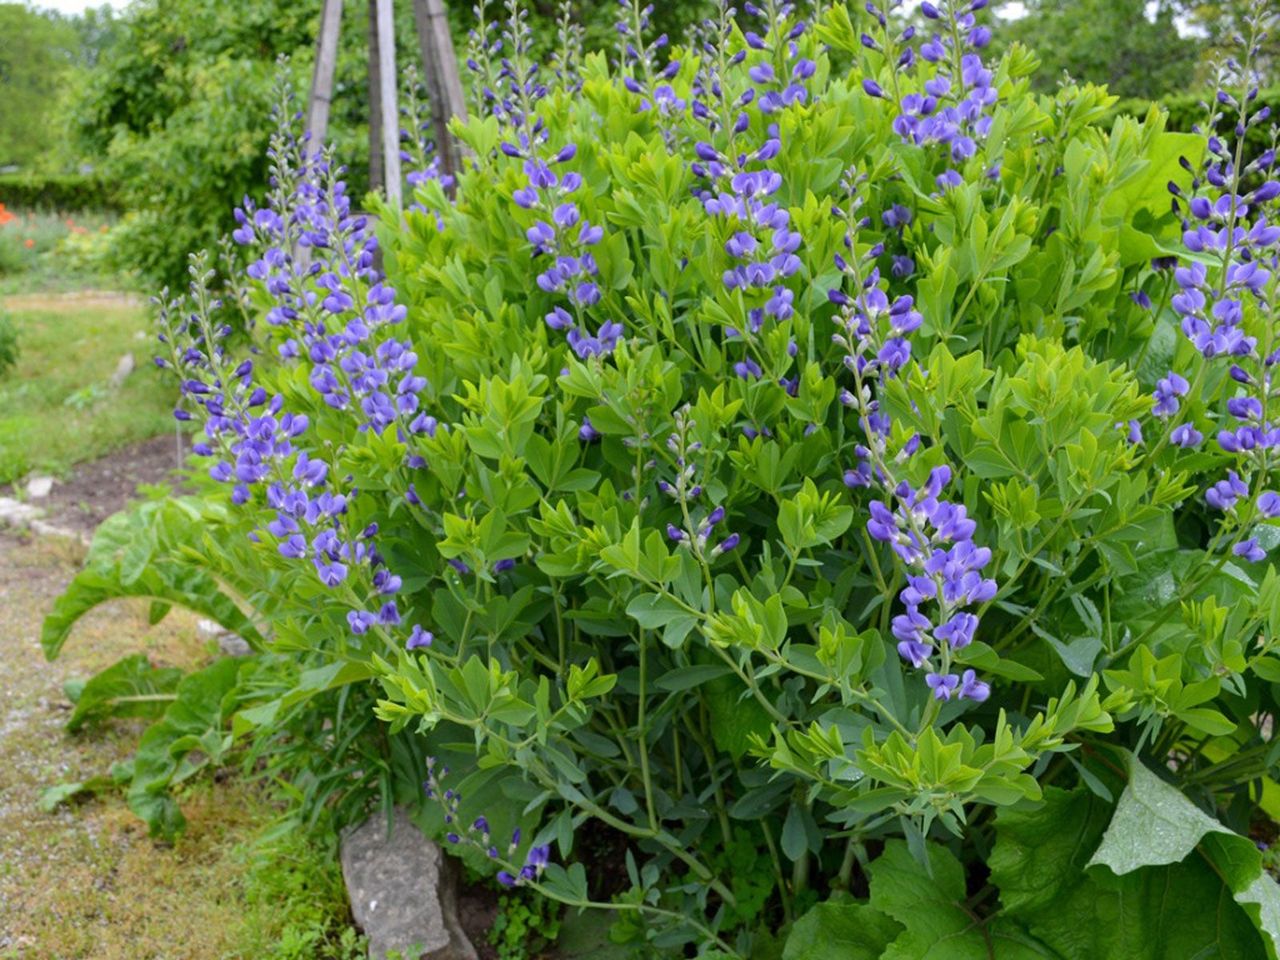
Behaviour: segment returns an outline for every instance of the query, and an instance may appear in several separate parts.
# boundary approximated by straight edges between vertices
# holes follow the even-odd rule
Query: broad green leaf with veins
[[[999,889],[1004,915],[1020,923],[1063,960],[1258,960],[1271,956],[1248,913],[1237,903],[1251,897],[1272,903],[1263,886],[1236,898],[1218,873],[1223,851],[1195,850],[1197,840],[1187,840],[1203,823],[1188,800],[1177,798],[1188,809],[1165,811],[1165,819],[1138,812],[1134,804],[1146,809],[1151,796],[1148,772],[1127,788],[1113,819],[1111,806],[1082,787],[1070,792],[1048,787],[1043,805],[1031,810],[1005,809],[997,817],[997,841],[989,861],[992,881]],[[1153,835],[1166,828],[1178,830],[1181,840]],[[1126,872],[1117,876],[1103,862],[1114,863]],[[1247,876],[1247,857],[1234,865]],[[1157,805],[1176,806],[1163,796]]]

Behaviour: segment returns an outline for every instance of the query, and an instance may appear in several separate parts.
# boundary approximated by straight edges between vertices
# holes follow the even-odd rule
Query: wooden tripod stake
[[[370,151],[370,186],[384,189],[390,203],[398,209],[402,204],[402,181],[393,0],[368,0],[369,23]],[[452,116],[466,120],[466,110],[444,0],[413,0],[416,25],[441,174],[457,177],[461,150],[447,127]],[[307,116],[311,142],[316,150],[325,142],[333,88],[344,0],[324,0]]]

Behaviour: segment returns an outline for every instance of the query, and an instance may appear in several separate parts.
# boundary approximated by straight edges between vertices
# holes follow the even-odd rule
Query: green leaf
[[[642,594],[632,599],[627,605],[626,612],[645,629],[654,629],[690,615],[675,599],[661,594]]]
[[[230,711],[229,703],[242,662],[234,658],[223,658],[201,671],[188,675],[177,686],[175,699],[162,718],[149,726],[141,738],[134,763],[133,779],[127,793],[129,807],[148,824],[151,835],[171,839],[184,827],[185,821],[169,789],[188,778],[207,764],[219,762],[231,742],[225,722]]]
[[[799,859],[807,851],[807,840],[802,808],[799,804],[793,802],[790,807],[784,823],[780,839],[781,848],[786,857],[793,862]]]
[[[926,845],[931,870],[926,871],[909,850],[906,841],[895,839],[888,841],[881,856],[871,863],[870,905],[899,922],[905,929],[881,955],[882,960],[1027,960],[1053,956],[1004,919],[986,924],[966,907],[966,890],[963,866],[946,848],[932,843]]]
[[[730,668],[723,664],[697,664],[686,667],[673,669],[654,682],[654,688],[667,692],[678,692],[686,690],[731,673]]]
[[[1039,808],[1005,808],[997,814],[996,842],[989,860],[992,881],[999,889],[1005,915],[1020,924],[1064,960],[1186,960],[1193,957],[1227,960],[1268,956],[1253,924],[1209,863],[1199,855],[1163,866],[1144,866],[1119,877],[1099,867],[1085,872],[1090,856],[1107,830],[1113,807],[1083,786],[1070,792],[1049,787]],[[1136,844],[1115,846],[1117,853]]]
[[[173,698],[173,693],[182,675],[180,670],[172,668],[153,668],[145,655],[135,654],[124,658],[96,675],[84,684],[77,697],[75,709],[67,724],[67,730],[74,732],[88,722],[101,720],[111,716],[128,717],[153,717],[161,715]]]
[[[753,735],[767,737],[770,731],[770,717],[761,705],[753,698],[741,699],[743,688],[737,678],[723,677],[711,682],[704,695],[710,715],[710,724],[713,741],[718,748],[727,752],[735,759],[739,759],[747,753]]]
[[[46,788],[40,792],[37,803],[40,810],[45,813],[52,813],[62,804],[87,795],[91,796],[118,786],[111,776],[96,776],[84,781],[60,784]]]
[[[257,651],[264,645],[260,634],[231,598],[222,592],[214,578],[201,570],[181,564],[154,562],[135,578],[127,579],[116,569],[87,568],[77,575],[56,602],[42,625],[41,643],[47,659],[56,659],[76,622],[97,605],[121,597],[141,597],[185,607],[212,620],[242,637]]]
[[[1076,676],[1087,678],[1093,675],[1093,666],[1103,644],[1100,636],[1089,636],[1077,637],[1065,642],[1033,625],[1032,628],[1035,633],[1050,644],[1069,671]]]
[[[1237,903],[1246,904],[1248,913],[1267,941],[1268,955],[1274,957],[1280,942],[1280,886],[1263,872],[1260,852],[1252,841],[1229,830],[1191,803],[1179,790],[1158,778],[1135,758],[1131,758],[1130,779],[1101,843],[1088,865],[1103,865],[1122,876],[1145,867],[1179,863],[1198,850],[1233,894]]]
[[[782,960],[877,960],[903,928],[900,924],[882,912],[866,904],[828,901],[814,906],[796,922],[785,943]]]

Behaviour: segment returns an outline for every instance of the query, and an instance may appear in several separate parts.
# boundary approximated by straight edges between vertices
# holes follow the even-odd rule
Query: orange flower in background
[[[32,238],[27,238],[24,242],[24,246],[28,249],[32,249],[35,245],[35,240]]]
[[[0,203],[0,227],[16,218],[14,214],[6,209],[3,203]]]

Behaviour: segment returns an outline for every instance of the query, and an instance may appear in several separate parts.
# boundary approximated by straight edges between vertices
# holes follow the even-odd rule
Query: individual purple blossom
[[[1159,418],[1168,418],[1177,413],[1180,407],[1178,398],[1186,395],[1190,386],[1187,380],[1180,375],[1172,371],[1158,381],[1154,394],[1155,404],[1152,411],[1153,415]]]
[[[357,635],[364,635],[378,620],[376,615],[367,611],[358,611],[354,610],[348,612],[347,619],[353,633]]]
[[[434,635],[429,631],[424,629],[421,625],[415,624],[412,629],[405,645],[407,650],[412,650],[430,647],[434,641]]]
[[[941,674],[930,672],[926,674],[926,684],[932,691],[936,700],[948,700],[955,693],[960,682],[960,678],[953,674]]]
[[[1234,470],[1228,472],[1227,478],[1216,482],[1206,493],[1206,500],[1210,506],[1216,509],[1226,511],[1233,508],[1237,500],[1248,495],[1248,487]]]
[[[1266,551],[1261,548],[1256,539],[1251,537],[1236,544],[1232,550],[1233,554],[1251,562],[1260,562],[1266,558]]]
[[[984,702],[990,695],[990,688],[988,684],[977,679],[974,669],[966,669],[962,674],[959,692],[960,697],[978,702]]]
[[[1257,496],[1256,505],[1261,516],[1270,519],[1280,517],[1280,495],[1273,491],[1265,491]]]

